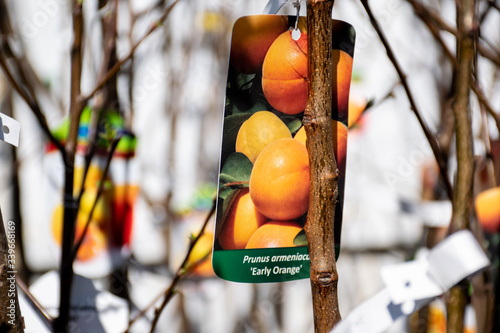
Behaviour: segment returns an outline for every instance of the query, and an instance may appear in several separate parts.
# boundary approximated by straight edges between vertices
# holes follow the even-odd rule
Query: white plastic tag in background
[[[351,312],[347,318],[339,323],[332,332],[337,333],[347,332],[354,333],[377,333],[382,332],[389,328],[397,318],[408,315],[417,310],[435,297],[442,294],[452,287],[457,283],[489,265],[489,261],[474,237],[470,231],[464,230],[452,234],[428,252],[428,256],[415,261],[382,267],[381,274],[386,288]]]
[[[479,270],[489,265],[489,261],[470,231],[463,230],[455,233],[449,236],[430,251],[427,258],[423,258],[412,262],[407,262],[395,265],[384,266],[381,270],[382,279],[391,296],[393,301],[397,304],[411,300],[438,296],[442,294],[452,287],[461,280],[473,274]]]
[[[400,203],[402,206],[403,211],[414,215],[421,219],[424,225],[430,227],[448,227],[450,223],[452,214],[452,205],[451,201],[447,200],[437,201],[430,201],[412,202],[405,200],[401,200]]]
[[[8,143],[13,145],[13,146],[17,147],[19,143],[19,139],[20,129],[21,126],[19,122],[12,118],[0,113],[0,140]]]
[[[426,226],[433,227],[448,227],[450,223],[452,214],[452,205],[451,201],[448,200],[444,201],[434,201],[422,202],[419,207],[420,209],[419,214],[423,221]]]
[[[129,316],[128,304],[125,300],[114,295],[107,291],[101,289],[96,281],[88,279],[75,274],[73,282],[71,304],[71,320],[72,332],[90,332],[95,333],[118,332],[123,332],[127,329]],[[59,274],[55,271],[50,271],[37,279],[30,287],[30,291],[48,312],[54,317],[58,316],[59,302]],[[35,330],[35,327],[30,327],[31,323],[27,323],[27,332],[44,332]]]
[[[266,6],[263,11],[264,14],[277,14],[277,13],[281,8],[288,0],[270,0]]]
[[[428,303],[432,299],[426,299],[400,304],[395,304],[391,301],[391,297],[388,290],[385,289],[380,292],[354,310],[343,320],[337,324],[331,333],[378,333],[383,332],[390,328],[395,321],[402,316],[406,316],[419,309],[424,305]]]

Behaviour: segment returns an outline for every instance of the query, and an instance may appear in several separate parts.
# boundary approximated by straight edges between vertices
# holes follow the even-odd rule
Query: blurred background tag
[[[0,140],[4,141],[16,147],[18,146],[19,142],[20,127],[21,127],[20,123],[14,119],[5,115],[0,112]]]

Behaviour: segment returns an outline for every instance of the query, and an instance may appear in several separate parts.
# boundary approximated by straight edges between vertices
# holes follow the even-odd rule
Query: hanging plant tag
[[[18,146],[19,142],[20,128],[21,126],[19,122],[12,118],[0,113],[0,141],[4,141],[16,147]]]
[[[310,184],[308,152],[306,148],[306,136],[302,121],[307,98],[307,30],[305,17],[286,16],[270,15],[245,16],[237,20],[233,28],[229,68],[227,82],[216,220],[213,260],[214,270],[219,277],[235,282],[274,282],[309,278],[309,258],[304,230],[308,208]],[[339,250],[345,177],[348,113],[348,101],[351,76],[355,33],[351,25],[341,21],[333,20],[333,83],[332,124],[333,146],[339,170],[339,202],[335,214],[335,238],[337,255]]]

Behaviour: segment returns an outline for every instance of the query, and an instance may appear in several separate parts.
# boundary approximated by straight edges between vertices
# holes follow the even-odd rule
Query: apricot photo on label
[[[309,260],[306,237],[304,232],[309,202],[310,181],[308,152],[306,146],[306,136],[302,121],[307,99],[307,31],[305,17],[300,17],[297,26],[300,31],[299,37],[293,32],[297,18],[292,16],[266,15],[245,16],[237,20],[233,28],[227,82],[220,165],[215,232],[212,262],[215,273],[223,279],[238,282],[275,282],[309,278]],[[332,87],[333,91],[332,118],[333,148],[339,171],[339,204],[336,211],[335,230],[336,253],[339,249],[346,162],[349,87],[351,79],[355,33],[351,25],[341,21],[333,20],[333,48],[332,53],[334,68]]]

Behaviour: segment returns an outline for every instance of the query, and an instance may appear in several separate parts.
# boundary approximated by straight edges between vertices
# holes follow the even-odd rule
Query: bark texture
[[[457,4],[457,24],[458,28],[457,41],[457,57],[458,63],[456,75],[456,88],[454,92],[453,110],[455,118],[456,146],[457,154],[457,175],[453,201],[453,214],[451,230],[455,231],[463,229],[470,229],[471,207],[473,200],[473,178],[474,174],[473,145],[471,122],[471,115],[469,102],[470,96],[470,87],[472,82],[474,51],[475,0],[459,0]],[[448,293],[447,302],[447,329],[449,333],[462,333],[465,307],[467,300],[467,290],[466,285],[462,284],[455,287]]]
[[[305,230],[308,241],[310,260],[310,278],[312,290],[315,332],[329,332],[337,322],[341,319],[339,310],[337,292],[338,275],[336,267],[334,240],[334,226],[335,208],[338,198],[338,171],[333,149],[331,124],[332,94],[332,16],[333,1],[317,1],[310,0],[307,4],[308,50],[308,100],[303,120],[307,137],[307,147],[309,154],[311,185],[309,203],[309,208]]]

